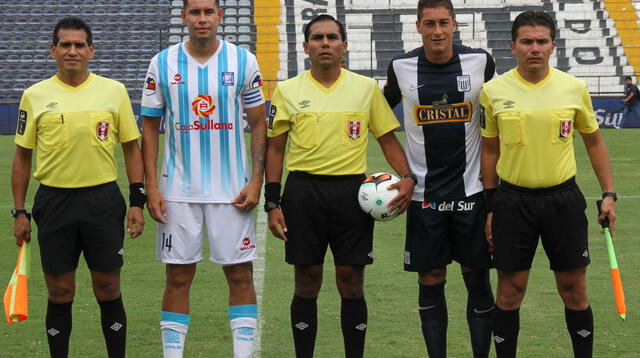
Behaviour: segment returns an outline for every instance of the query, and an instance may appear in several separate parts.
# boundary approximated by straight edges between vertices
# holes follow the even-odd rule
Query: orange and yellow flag
[[[9,324],[14,324],[28,319],[28,283],[27,281],[30,269],[30,246],[28,242],[23,241],[19,253],[16,267],[4,295],[4,304],[6,319]]]

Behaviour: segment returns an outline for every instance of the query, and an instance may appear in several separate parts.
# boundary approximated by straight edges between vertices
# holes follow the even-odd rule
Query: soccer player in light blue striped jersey
[[[224,16],[218,0],[185,0],[181,16],[189,31],[188,41],[174,45],[160,52],[151,60],[142,95],[143,135],[143,153],[150,215],[158,222],[156,251],[158,260],[167,264],[161,323],[164,358],[182,357],[189,321],[189,290],[196,271],[196,263],[202,260],[203,236],[206,226],[210,247],[210,260],[223,266],[229,288],[229,315],[235,358],[251,357],[257,318],[256,298],[252,277],[252,263],[257,253],[252,210],[258,202],[262,185],[266,142],[266,127],[261,75],[255,56],[246,50],[216,38],[217,27]],[[163,165],[159,181],[156,173],[161,117],[164,117],[165,139]],[[246,111],[252,131],[251,140],[252,166],[248,163],[244,140],[243,111]]]

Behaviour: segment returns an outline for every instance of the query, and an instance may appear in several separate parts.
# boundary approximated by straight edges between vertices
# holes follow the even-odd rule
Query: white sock
[[[163,358],[183,358],[184,344],[189,325],[189,315],[163,311],[160,326],[162,334],[163,350]]]
[[[230,320],[234,352],[234,358],[251,358],[253,351],[255,330],[257,326],[257,319],[255,318],[243,317]]]

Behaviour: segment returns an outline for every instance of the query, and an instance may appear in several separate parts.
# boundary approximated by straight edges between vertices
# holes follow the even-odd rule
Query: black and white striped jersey
[[[418,176],[418,184],[414,189],[413,200],[424,202],[458,199],[470,196],[483,190],[480,178],[480,151],[481,139],[480,135],[479,96],[482,85],[495,76],[495,64],[493,58],[484,50],[471,48],[454,44],[452,60],[442,64],[430,63],[426,58],[422,46],[394,58],[388,67],[388,79],[384,89],[384,94],[392,109],[402,100],[406,138],[405,149],[412,172]]]

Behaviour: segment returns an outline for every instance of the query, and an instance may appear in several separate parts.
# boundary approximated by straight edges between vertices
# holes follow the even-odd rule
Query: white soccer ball
[[[382,221],[387,221],[396,218],[397,214],[389,210],[388,205],[391,201],[399,192],[397,189],[388,190],[388,187],[393,184],[399,182],[398,178],[391,174],[382,172],[376,173],[368,177],[361,185],[358,194],[359,204],[363,211],[371,215],[375,220]]]

